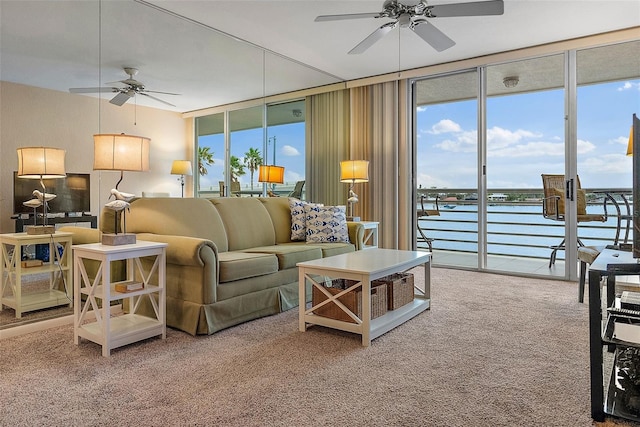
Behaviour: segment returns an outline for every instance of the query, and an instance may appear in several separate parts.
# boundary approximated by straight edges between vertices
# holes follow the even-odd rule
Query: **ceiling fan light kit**
[[[323,15],[316,17],[315,21],[320,22],[368,18],[387,18],[395,20],[381,26],[347,53],[352,54],[361,54],[385,36],[388,32],[397,27],[410,29],[437,51],[441,52],[454,46],[456,43],[427,20],[432,18],[474,16],[502,15],[504,11],[504,5],[503,0],[495,0],[460,3],[445,4],[430,6],[426,0],[417,1],[413,0],[406,0],[402,2],[395,0],[386,0],[383,5],[383,11],[376,13],[365,13],[334,15]]]

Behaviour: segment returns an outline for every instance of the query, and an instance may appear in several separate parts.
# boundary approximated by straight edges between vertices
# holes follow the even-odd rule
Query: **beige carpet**
[[[577,284],[441,269],[433,269],[432,309],[373,341],[371,348],[363,348],[356,336],[314,326],[304,334],[297,331],[297,310],[253,321],[211,336],[195,337],[170,329],[166,340],[152,339],[113,351],[111,358],[102,358],[99,346],[85,341],[75,347],[72,328],[68,326],[0,341],[0,425],[25,426],[80,426],[107,425],[188,426],[590,426],[587,305],[577,303]],[[637,425],[610,418],[603,425]]]

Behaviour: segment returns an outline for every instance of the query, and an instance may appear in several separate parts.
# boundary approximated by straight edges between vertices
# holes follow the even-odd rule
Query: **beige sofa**
[[[350,243],[307,243],[303,241],[291,242],[291,214],[288,198],[218,198],[209,200],[198,198],[140,198],[131,202],[131,209],[126,214],[126,232],[137,234],[139,240],[167,242],[167,325],[192,334],[209,334],[246,321],[288,310],[298,305],[298,270],[295,263],[349,252],[361,249],[364,232],[362,224],[347,222]],[[74,244],[100,241],[100,231],[78,227],[63,227],[67,231],[73,231]],[[114,220],[107,218],[106,211],[102,215],[100,227],[105,232],[113,232]]]

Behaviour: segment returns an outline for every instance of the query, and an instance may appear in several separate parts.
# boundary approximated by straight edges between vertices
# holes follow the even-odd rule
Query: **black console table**
[[[87,215],[82,215],[80,216],[73,216],[55,217],[51,217],[47,218],[47,224],[53,225],[58,224],[66,223],[91,222],[91,228],[97,228],[97,216]],[[33,217],[30,216],[28,219],[24,219],[18,216],[15,220],[15,232],[18,233],[23,232],[25,226],[33,224]],[[38,224],[42,224],[42,219],[38,217]]]
[[[591,393],[591,416],[596,421],[603,422],[606,414],[638,421],[640,420],[640,412],[632,413],[625,408],[624,399],[625,391],[620,389],[616,386],[617,373],[616,369],[618,350],[633,347],[640,347],[640,343],[632,343],[618,340],[611,336],[609,328],[603,332],[602,300],[600,282],[605,276],[607,280],[607,291],[606,295],[607,307],[615,307],[617,303],[615,292],[615,277],[621,275],[640,275],[640,265],[630,252],[610,249],[604,249],[590,266],[589,271],[589,319],[590,341],[590,371]],[[603,366],[604,352],[610,353],[613,360],[612,366]],[[612,320],[608,316],[607,323]],[[640,364],[640,358],[635,362]]]

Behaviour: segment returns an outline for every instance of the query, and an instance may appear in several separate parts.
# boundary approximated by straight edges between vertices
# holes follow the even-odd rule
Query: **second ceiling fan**
[[[393,29],[397,27],[410,29],[435,49],[440,52],[454,46],[455,42],[429,22],[429,18],[445,17],[503,15],[504,11],[504,0],[496,0],[436,5],[430,6],[425,0],[417,1],[407,0],[401,3],[397,0],[386,0],[383,5],[383,10],[379,12],[335,15],[323,15],[316,17],[315,22],[369,18],[389,18],[394,20],[381,26],[352,49],[348,54],[360,54],[364,52]]]

